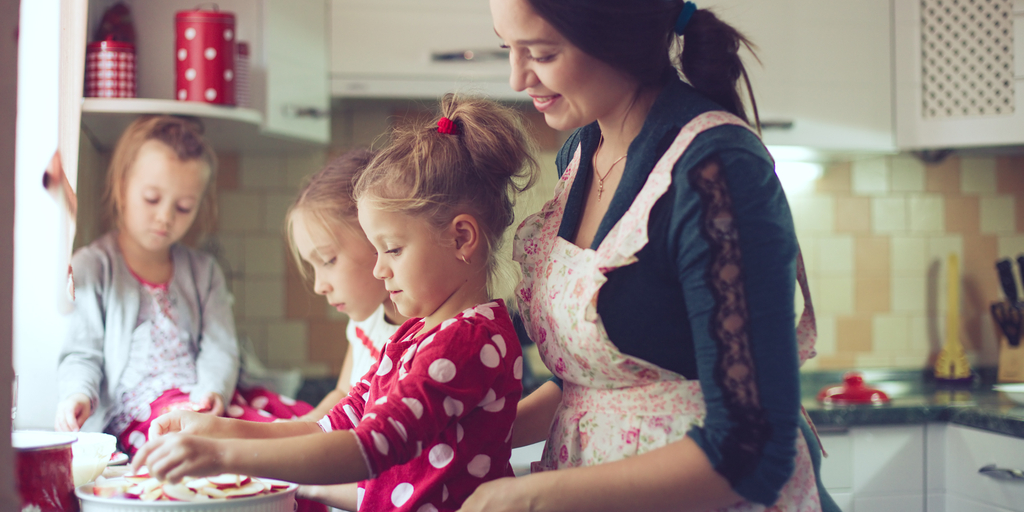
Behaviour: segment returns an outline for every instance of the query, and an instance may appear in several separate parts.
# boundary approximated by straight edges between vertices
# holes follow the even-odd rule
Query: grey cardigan
[[[84,431],[102,431],[111,419],[113,396],[128,360],[131,341],[139,313],[142,286],[130,272],[119,249],[116,232],[110,232],[75,252],[72,261],[76,297],[58,364],[58,390],[61,400],[74,393],[83,393],[92,400],[93,413],[83,426]],[[222,272],[212,256],[175,243],[171,250],[174,268],[169,290],[172,302],[177,303],[178,325],[195,349],[198,381],[190,393],[191,401],[198,401],[208,392],[219,393],[230,404],[239,373],[239,353],[229,298]]]

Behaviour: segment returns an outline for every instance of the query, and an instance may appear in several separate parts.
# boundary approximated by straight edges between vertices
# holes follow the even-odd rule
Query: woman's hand
[[[529,491],[531,481],[530,477],[510,478],[502,478],[485,483],[477,488],[463,504],[458,512],[527,512],[531,510],[534,493]]]
[[[75,393],[66,398],[58,404],[55,422],[55,430],[62,432],[77,432],[90,416],[92,412],[91,401],[88,396],[82,393]]]
[[[200,408],[198,412],[209,414],[216,416],[224,416],[225,408],[223,398],[218,393],[210,392],[205,395],[200,403]]]
[[[133,471],[137,471],[143,466],[147,467],[150,475],[163,482],[178,483],[186,476],[205,476],[223,473],[222,452],[217,440],[196,436],[176,433],[149,440],[135,455],[131,465]]]

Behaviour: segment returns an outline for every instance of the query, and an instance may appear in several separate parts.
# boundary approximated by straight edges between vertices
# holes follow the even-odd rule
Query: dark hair
[[[528,0],[534,11],[574,45],[586,53],[635,78],[643,89],[663,84],[678,72],[671,59],[671,50],[678,37],[674,31],[674,25],[683,7],[682,0]],[[678,65],[687,80],[695,89],[733,114],[747,121],[746,111],[738,89],[738,81],[742,76],[746,83],[755,119],[758,115],[744,67],[738,52],[742,45],[753,51],[750,41],[733,27],[722,21],[710,10],[698,9],[687,24],[682,39],[683,48]]]
[[[538,167],[532,155],[533,144],[518,113],[512,109],[482,98],[458,97],[449,93],[441,101],[441,114],[429,121],[394,127],[389,145],[380,151],[357,181],[354,193],[356,200],[368,196],[384,209],[424,218],[436,227],[444,226],[460,213],[469,213],[478,219],[486,244],[491,290],[498,263],[496,256],[504,232],[514,221],[514,196],[530,187],[536,179]],[[456,134],[439,133],[440,116],[449,119],[456,127]]]

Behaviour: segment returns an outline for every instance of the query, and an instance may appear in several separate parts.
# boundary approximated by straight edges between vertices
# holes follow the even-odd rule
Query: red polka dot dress
[[[363,380],[318,423],[325,431],[352,429],[358,439],[372,478],[360,483],[358,511],[385,511],[435,512],[458,509],[479,484],[514,474],[509,463],[512,427],[522,389],[522,351],[504,302],[500,300],[472,307],[425,333],[421,319],[411,319],[401,326]]]

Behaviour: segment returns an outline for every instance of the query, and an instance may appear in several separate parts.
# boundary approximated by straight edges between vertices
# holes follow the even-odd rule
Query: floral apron
[[[554,198],[520,225],[514,244],[514,258],[522,264],[523,278],[516,293],[521,316],[547,367],[564,381],[561,403],[555,415],[541,462],[533,462],[533,471],[602,464],[650,451],[682,439],[691,426],[703,424],[706,408],[699,382],[620,352],[609,339],[597,310],[597,297],[609,271],[637,261],[635,254],[646,245],[650,209],[669,187],[675,163],[699,132],[728,123],[749,128],[741,119],[724,112],[708,112],[687,124],[654,168],[633,203],[596,249],[583,249],[557,236],[565,204],[580,162],[580,147],[556,186]],[[798,428],[796,468],[772,510],[821,510],[808,446]],[[798,260],[798,277],[806,304],[798,329],[800,363],[813,356],[814,320],[801,257]],[[761,505],[742,502],[723,510],[764,510]]]

